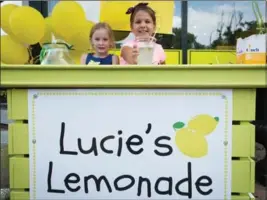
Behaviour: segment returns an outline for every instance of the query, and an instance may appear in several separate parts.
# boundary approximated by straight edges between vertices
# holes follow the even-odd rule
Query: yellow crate
[[[233,50],[188,50],[188,63],[191,64],[209,64],[213,65],[224,64],[235,64],[236,62],[236,52]]]

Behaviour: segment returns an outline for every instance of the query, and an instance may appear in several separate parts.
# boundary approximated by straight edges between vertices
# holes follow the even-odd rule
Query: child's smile
[[[153,35],[154,29],[155,31],[155,26],[151,17],[147,12],[140,10],[142,11],[138,11],[138,13],[136,13],[133,24],[132,25],[132,32],[134,33],[136,37],[145,36],[149,36]]]
[[[108,52],[110,46],[110,42],[108,34],[106,30],[104,29],[97,29],[93,35],[92,40],[92,44],[94,48],[96,51],[97,56],[105,56]]]

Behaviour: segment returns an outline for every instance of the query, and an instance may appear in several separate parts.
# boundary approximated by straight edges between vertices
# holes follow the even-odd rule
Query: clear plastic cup
[[[61,43],[50,43],[52,44],[48,44],[44,45],[42,50],[44,55],[42,55],[41,64],[42,65],[72,65],[76,63],[71,59],[71,58],[69,54],[69,50],[66,45],[67,44]]]
[[[147,37],[149,38],[136,38],[137,45],[139,52],[139,54],[137,58],[137,64],[140,65],[149,65],[153,64],[153,55],[155,43],[155,39],[151,37]]]

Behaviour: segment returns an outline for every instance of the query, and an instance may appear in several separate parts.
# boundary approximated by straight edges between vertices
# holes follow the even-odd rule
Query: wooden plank
[[[9,143],[8,148],[9,155],[22,155],[29,154],[29,150],[28,141],[29,141],[28,136],[29,138],[28,129],[28,124],[24,124],[20,123],[21,124],[15,123],[11,124],[9,124],[8,133],[8,139]]]
[[[240,121],[250,121],[255,120],[256,106],[256,89],[235,89],[233,93],[233,120]]]
[[[30,200],[30,197],[29,192],[13,191],[11,191],[10,200]],[[232,196],[231,200],[253,200],[254,198],[248,194],[241,194],[239,195],[232,195]]]
[[[232,157],[254,157],[255,155],[255,129],[254,125],[248,124],[242,124],[240,125],[233,125],[232,132]]]
[[[266,65],[216,65],[216,67],[207,65],[165,65],[164,67],[146,66],[107,66],[105,67],[81,65],[83,66],[33,66],[29,65],[15,66],[1,66],[0,72],[1,86],[7,88],[94,88],[167,88],[200,89],[209,88],[207,89],[215,88],[219,89],[224,88],[237,88],[241,89],[254,88],[266,88],[266,75],[267,70]]]
[[[239,125],[234,125],[233,127],[232,138],[232,157],[254,157],[255,147],[255,130],[253,125],[248,124],[242,125],[243,124]],[[28,141],[28,124],[18,124],[14,123],[9,125],[9,155],[25,155],[29,154]]]
[[[240,160],[233,160],[232,163],[232,193],[245,193],[254,192],[254,171],[253,164],[254,166],[254,161],[250,159],[242,159]],[[29,187],[29,158],[13,157],[11,158],[10,159],[10,188],[13,189],[28,189]]]
[[[251,194],[242,194],[238,195],[232,195],[232,198],[230,199],[235,200],[253,200],[256,198]]]
[[[256,89],[234,89],[233,92],[233,120],[238,121],[251,121],[255,119],[256,93]],[[28,109],[27,90],[23,89],[11,89],[13,90],[9,90],[9,97],[8,110],[9,118],[13,120],[27,120],[28,118]]]
[[[28,97],[27,90],[15,89],[11,89],[13,90],[8,90],[8,119],[11,120],[27,120],[28,118]]]
[[[252,159],[246,158],[238,160],[233,160],[232,163],[232,192],[235,193],[249,193],[249,192],[253,193],[255,189],[254,190],[255,184],[254,178],[255,174],[254,166],[255,162]]]
[[[23,191],[11,191],[10,196],[10,200],[30,200],[30,196],[29,192]]]
[[[10,188],[15,189],[24,189],[29,188],[29,160],[28,158],[20,157],[12,157],[9,159],[10,163],[10,184]]]
[[[181,51],[175,51],[169,50],[171,51],[166,51],[166,64],[169,65],[173,65],[182,64],[181,57]]]

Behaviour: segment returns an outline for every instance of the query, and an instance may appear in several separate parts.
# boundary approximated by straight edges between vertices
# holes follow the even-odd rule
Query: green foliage
[[[226,25],[223,19],[224,19],[225,12],[221,12],[221,19],[216,30],[212,31],[210,34],[210,39],[215,33],[217,36],[216,40],[210,41],[210,45],[203,45],[197,41],[197,36],[191,33],[187,32],[187,49],[213,49],[219,46],[231,46],[235,48],[237,39],[240,38],[245,38],[252,35],[262,33],[267,34],[267,23],[264,23],[264,27],[260,30],[259,29],[257,20],[251,21],[243,21],[243,13],[239,11],[239,12],[234,11],[229,15],[230,21]],[[173,34],[171,35],[157,34],[156,38],[157,38],[158,43],[162,44],[164,49],[181,49],[181,42],[182,28],[173,28]]]

